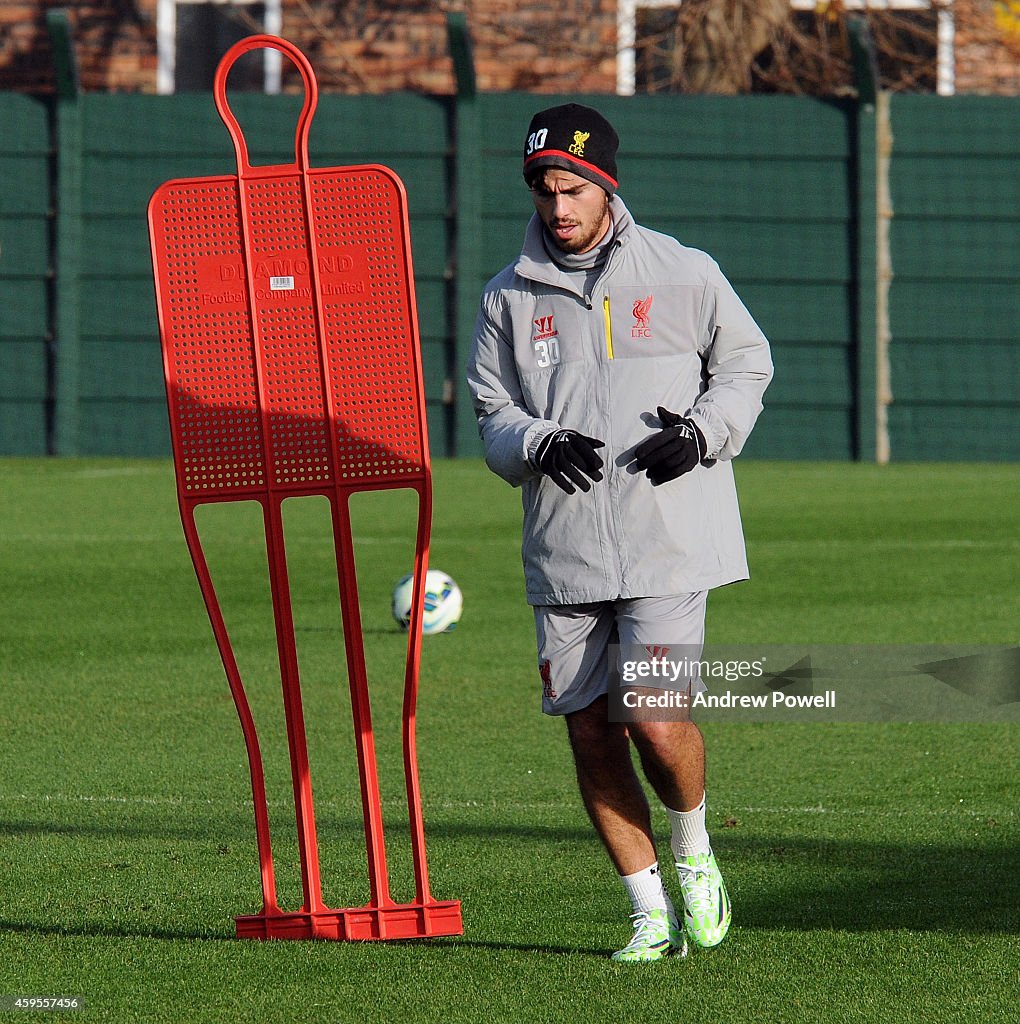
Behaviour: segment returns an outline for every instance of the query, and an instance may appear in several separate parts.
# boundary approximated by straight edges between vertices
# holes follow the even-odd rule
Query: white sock
[[[710,842],[705,823],[706,805],[704,795],[698,807],[690,811],[677,811],[667,807],[665,809],[670,820],[672,828],[671,848],[677,861],[687,857],[710,852]]]
[[[630,899],[634,913],[645,913],[657,909],[665,910],[670,918],[675,921],[674,909],[663,885],[658,863],[656,862],[649,867],[629,875],[620,877]]]

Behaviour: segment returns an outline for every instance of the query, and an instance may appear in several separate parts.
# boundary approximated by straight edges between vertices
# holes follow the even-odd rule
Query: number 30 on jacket
[[[538,367],[545,368],[554,364],[559,364],[560,360],[559,346],[557,338],[551,338],[547,340],[538,340],[534,342],[534,350]]]

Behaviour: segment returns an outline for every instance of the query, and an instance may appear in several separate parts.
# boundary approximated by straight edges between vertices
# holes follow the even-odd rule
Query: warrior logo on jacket
[[[534,318],[534,332],[532,338],[532,342],[537,364],[541,369],[560,363],[560,357],[558,337],[558,331],[555,326],[553,314]]]
[[[554,317],[550,315],[535,318],[534,323],[535,330],[533,336],[533,342],[548,339],[557,336],[558,332],[554,324]]]

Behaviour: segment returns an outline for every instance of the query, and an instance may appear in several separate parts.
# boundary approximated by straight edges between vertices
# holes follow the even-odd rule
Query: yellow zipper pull
[[[610,308],[610,299],[608,294],[606,294],[603,301],[607,350],[608,358],[613,360],[614,356],[611,319]]]

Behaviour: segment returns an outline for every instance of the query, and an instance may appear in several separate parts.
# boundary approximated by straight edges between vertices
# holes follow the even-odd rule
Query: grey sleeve
[[[773,364],[767,339],[717,265],[712,262],[701,326],[703,341],[702,353],[708,385],[688,412],[705,434],[708,458],[730,460],[740,453],[763,407],[762,398],[773,375]]]
[[[540,474],[533,461],[539,444],[549,434],[559,428],[557,423],[534,416],[529,410],[523,393],[508,329],[483,307],[477,318],[472,348],[467,367],[467,382],[471,393],[487,466],[514,487]]]

